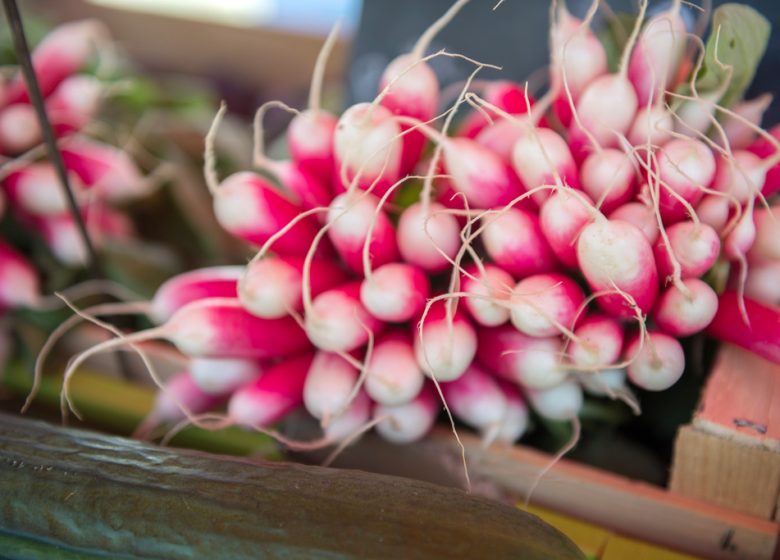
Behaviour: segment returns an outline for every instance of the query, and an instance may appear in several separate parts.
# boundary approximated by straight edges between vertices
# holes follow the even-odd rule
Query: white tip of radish
[[[427,217],[421,203],[415,203],[404,210],[400,217],[398,225],[398,245],[401,255],[405,261],[418,266],[427,271],[436,272],[446,269],[450,264],[445,255],[452,259],[460,247],[460,228],[456,217],[442,212],[446,209],[440,203],[430,203]]]
[[[635,90],[631,83],[620,74],[605,74],[591,81],[583,91],[576,104],[576,110],[582,127],[589,131],[602,148],[618,146],[618,134],[626,134],[635,118],[638,107],[638,102]],[[571,134],[575,135],[579,138],[582,134],[578,124],[573,121]]]
[[[485,326],[496,326],[506,323],[510,317],[509,303],[515,283],[511,275],[499,267],[491,265],[484,265],[484,275],[480,274],[476,267],[471,267],[467,270],[476,278],[464,277],[461,283],[462,290],[478,297],[464,298],[464,305],[474,320],[478,323]]]
[[[699,332],[708,326],[713,319],[718,309],[718,298],[716,293],[708,284],[696,278],[691,278],[681,281],[689,293],[685,294],[675,285],[670,286],[660,297],[655,309],[655,320],[658,327],[665,332],[677,337],[685,337]]]
[[[382,105],[396,113],[427,121],[436,114],[439,96],[439,84],[435,73],[427,62],[420,62],[418,57],[411,54],[403,54],[392,60],[385,70],[380,81],[379,87],[382,91],[390,82],[394,80],[387,95],[382,99]]]
[[[324,429],[324,435],[329,441],[339,442],[343,441],[355,435],[361,428],[367,424],[371,416],[371,400],[364,391],[360,391],[347,409],[341,414],[333,418]]]
[[[576,375],[586,393],[595,396],[602,397],[625,389],[626,385],[626,368],[618,369],[607,369],[591,372],[583,372]]]
[[[229,176],[221,183],[214,199],[214,211],[219,223],[231,231],[251,230],[255,229],[258,222],[258,217],[263,217],[273,214],[273,210],[269,208],[257,208],[263,201],[248,184],[254,179],[250,173],[239,172]]]
[[[0,145],[5,153],[20,153],[34,146],[41,138],[41,132],[36,115],[31,105],[27,104],[12,104],[0,110]]]
[[[322,420],[334,417],[345,410],[349,396],[358,378],[358,372],[353,365],[339,355],[325,352],[318,352],[311,364],[303,388],[303,400],[306,410],[314,417]]]
[[[241,281],[241,288],[238,293],[242,304],[247,311],[259,317],[271,319],[283,317],[287,315],[291,309],[296,309],[301,300],[302,278],[299,270],[280,259],[272,258],[262,260],[249,264]]]
[[[423,327],[422,336],[416,331],[414,339],[415,356],[419,365],[428,376],[434,378],[438,381],[453,381],[462,375],[473,361],[477,348],[477,336],[472,326],[463,318],[456,316],[452,325],[448,325],[443,313],[434,318],[429,315]]]
[[[479,430],[497,429],[506,413],[507,409],[507,400],[505,395],[494,378],[478,366],[471,365],[461,377],[454,381],[442,384],[441,388],[446,403],[454,415],[462,421]]]
[[[558,274],[540,274],[525,278],[515,286],[511,299],[511,322],[518,330],[532,337],[548,337],[560,334],[562,329],[571,329],[578,310],[585,297],[576,283],[568,277]]]
[[[674,120],[672,114],[662,106],[657,105],[652,107],[641,107],[637,112],[636,116],[628,134],[628,140],[634,146],[638,146],[645,145],[649,142],[651,146],[662,146],[672,138],[672,132],[674,129]]]
[[[586,158],[580,169],[580,182],[583,189],[600,207],[605,213],[628,201],[634,195],[635,181],[635,171],[631,159],[623,152],[617,149],[608,148],[598,152],[594,152]]]
[[[610,317],[595,314],[587,317],[580,323],[574,331],[575,339],[571,342],[568,351],[572,363],[578,366],[588,368],[592,367],[607,366],[617,361],[620,356],[624,341],[623,328],[618,320]]]
[[[366,329],[375,330],[378,326],[377,321],[367,311],[359,301],[357,294],[347,293],[343,290],[335,289],[321,293],[314,299],[311,311],[305,316],[305,330],[311,342],[319,349],[334,352],[343,351],[347,352],[355,349],[365,344],[369,336]],[[357,292],[360,288],[356,285],[353,291]]]
[[[625,351],[626,359],[634,359],[627,368],[628,376],[631,382],[644,389],[652,391],[659,391],[666,390],[677,382],[683,373],[685,365],[684,352],[679,342],[674,338],[662,333],[653,332],[649,334],[638,354],[639,344],[639,336],[630,342]]]
[[[573,381],[566,381],[547,389],[537,389],[529,390],[527,394],[534,410],[541,416],[548,419],[561,421],[570,420],[577,416],[583,404],[583,393],[579,384]]]
[[[432,391],[428,388],[423,390],[415,399],[408,403],[392,406],[379,404],[375,407],[374,418],[388,417],[377,424],[376,430],[381,437],[393,443],[400,444],[410,443],[419,440],[429,432],[435,420],[440,408]]]
[[[429,289],[427,277],[417,268],[406,263],[389,263],[376,269],[369,278],[364,279],[361,285],[360,296],[361,301],[367,310],[375,317],[381,320],[391,322],[400,322],[407,321],[421,312],[425,304]]]
[[[60,185],[57,173],[53,165],[46,163],[36,163],[28,166],[20,173],[16,186],[16,192],[20,206],[35,216],[50,216],[62,214],[69,211],[68,201]],[[71,172],[68,176],[73,192],[80,193],[83,189],[83,185],[76,175]]]
[[[750,266],[745,286],[745,294],[748,298],[773,306],[780,306],[780,276],[780,260],[763,263],[754,264]]]
[[[262,369],[256,361],[241,359],[217,358],[197,358],[192,360],[190,367],[190,373],[193,383],[199,387],[203,392],[212,395],[226,395],[257,378],[261,373]]]
[[[630,202],[615,209],[609,216],[609,220],[621,220],[629,223],[637,227],[645,236],[651,245],[655,243],[660,233],[657,220],[654,212],[652,208],[640,202]]]
[[[404,336],[396,336],[389,335],[377,343],[374,348],[368,366],[368,375],[365,382],[365,389],[369,396],[376,402],[387,405],[399,405],[410,401],[416,397],[422,389],[425,378],[417,362],[411,342]]]
[[[505,394],[507,407],[503,418],[494,434],[495,441],[501,442],[507,444],[512,444],[523,436],[528,429],[529,421],[529,414],[528,409],[519,392],[515,387],[509,387],[508,384],[502,382],[500,385]]]
[[[760,158],[751,152],[744,150],[734,150],[730,159],[722,155],[717,160],[717,170],[713,184],[714,189],[734,196],[742,204],[755,197],[763,188],[766,178],[767,167]]]

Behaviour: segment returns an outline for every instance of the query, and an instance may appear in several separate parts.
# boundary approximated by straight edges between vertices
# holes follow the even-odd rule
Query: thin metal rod
[[[81,238],[86,248],[88,260],[87,264],[92,276],[96,278],[105,278],[98,256],[75,197],[57,143],[55,135],[47,114],[44,101],[34,69],[20,14],[16,0],[2,0],[11,30],[15,49],[28,91],[30,100],[35,110],[49,158],[55,169],[62,189],[66,197],[70,211],[74,219]]]

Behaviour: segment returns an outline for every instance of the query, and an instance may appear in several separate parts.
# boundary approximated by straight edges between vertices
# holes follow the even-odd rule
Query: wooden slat
[[[709,433],[692,426],[684,426],[679,431],[676,441],[670,488],[673,492],[703,500],[735,510],[767,519],[774,518],[780,486],[780,452]]]

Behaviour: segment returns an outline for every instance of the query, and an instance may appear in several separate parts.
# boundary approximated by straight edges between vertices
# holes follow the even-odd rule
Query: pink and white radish
[[[757,136],[756,128],[760,127],[762,118],[772,101],[772,94],[764,94],[750,100],[744,100],[736,103],[731,110],[754,126],[750,126],[744,121],[728,114],[724,116],[722,126],[729,145],[732,150],[746,149],[753,144]]]
[[[483,266],[482,272],[474,265],[470,265],[465,268],[465,273],[461,279],[461,289],[464,293],[473,295],[473,297],[465,297],[463,303],[473,320],[477,323],[484,326],[496,326],[506,323],[510,316],[509,304],[515,283],[511,275],[503,269],[494,265],[488,264]]]
[[[539,225],[543,234],[553,251],[557,259],[568,267],[573,268],[577,266],[576,242],[581,230],[592,219],[596,211],[587,195],[568,189],[559,189],[548,198],[541,207],[539,214]]]
[[[192,380],[204,393],[218,396],[230,394],[240,387],[249,383],[261,375],[263,371],[262,365],[256,360],[233,358],[210,358],[203,357],[191,359],[189,370]]]
[[[425,377],[417,362],[414,352],[412,341],[409,335],[400,331],[391,331],[382,336],[375,345],[367,365],[367,376],[365,382],[365,390],[370,397],[378,403],[386,405],[399,405],[412,401],[420,392],[424,384]]]
[[[685,363],[684,353],[681,345],[674,337],[658,332],[647,332],[645,342],[640,346],[641,337],[637,334],[628,343],[625,350],[625,357],[630,361],[627,370],[628,378],[633,384],[650,391],[663,391],[675,384],[683,374]]]
[[[67,168],[78,176],[86,187],[94,190],[102,197],[111,202],[124,202],[147,195],[152,182],[144,179],[139,169],[127,152],[115,147],[88,139],[80,136],[70,137],[62,146],[61,151],[63,160]]]
[[[621,150],[610,148],[596,151],[585,159],[580,169],[580,183],[582,188],[603,212],[608,213],[632,199],[636,186],[634,165],[628,155]]]
[[[156,324],[162,324],[166,322],[180,309],[190,303],[207,298],[236,298],[236,283],[242,277],[244,266],[218,266],[191,270],[172,277],[158,287],[151,302],[149,316]]]
[[[311,364],[303,386],[303,402],[306,409],[313,417],[320,420],[323,425],[327,425],[331,419],[337,417],[346,410],[349,404],[349,400],[358,379],[359,372],[352,363],[337,354],[326,352],[317,352]]]
[[[0,241],[0,308],[7,308],[24,307],[35,308],[41,301],[40,282],[37,272],[27,258],[6,242]]]
[[[654,311],[654,320],[659,329],[666,333],[676,337],[686,337],[701,331],[709,325],[717,312],[718,298],[714,290],[707,284],[697,278],[689,278],[682,281],[685,293],[675,285],[669,287],[660,296]]]
[[[577,166],[569,146],[564,138],[552,129],[542,128],[537,128],[522,135],[514,144],[512,154],[512,166],[527,190],[544,185],[559,184],[558,178],[564,184],[575,188],[579,187],[579,182]],[[533,199],[540,205],[548,198],[549,192],[538,192],[533,194]]]
[[[754,198],[763,190],[767,169],[765,162],[753,153],[746,150],[734,150],[729,157],[722,155],[717,159],[717,169],[712,187],[716,190],[734,197],[741,204],[745,204]]]
[[[398,221],[397,238],[398,247],[402,258],[407,262],[417,266],[428,272],[440,272],[446,269],[460,248],[460,227],[455,216],[446,212],[444,206],[435,202],[430,202],[427,206],[419,201],[404,209]]]
[[[57,136],[68,134],[82,129],[94,119],[100,108],[105,89],[104,84],[98,79],[89,75],[73,75],[65,79],[46,100],[46,108],[52,125]]]
[[[769,208],[760,208],[753,211],[753,217],[756,229],[756,236],[748,255],[751,262],[774,261],[780,261],[780,206],[775,205]]]
[[[659,274],[662,279],[668,278],[674,275],[673,258],[680,265],[680,279],[700,277],[710,269],[720,255],[721,243],[717,232],[710,226],[705,223],[696,223],[689,221],[682,221],[674,224],[666,228],[666,236],[668,240],[668,246],[664,238],[659,238],[654,246],[655,260]]]
[[[747,277],[744,289],[745,296],[761,303],[772,306],[780,307],[780,282],[777,281],[780,276],[780,259],[775,261],[761,262],[757,264],[751,264]]]
[[[644,203],[638,202],[630,202],[613,210],[608,216],[610,220],[621,220],[631,224],[640,229],[651,245],[655,243],[659,235],[658,221],[652,208]]]
[[[510,302],[511,320],[513,325],[524,334],[534,337],[549,337],[569,332],[574,328],[574,324],[585,297],[580,287],[570,278],[564,275],[551,273],[529,276],[520,281],[514,288]]]
[[[478,336],[477,360],[502,378],[525,387],[545,388],[557,385],[566,377],[567,372],[562,363],[563,347],[559,337],[536,338],[525,335],[509,324],[493,328],[479,328]]]
[[[472,365],[456,380],[440,384],[444,399],[454,416],[470,426],[483,433],[488,440],[493,439],[495,433],[499,430],[502,421],[507,412],[507,404],[505,395],[494,378],[479,366]]]
[[[612,368],[593,371],[577,373],[577,378],[586,393],[594,396],[601,397],[616,395],[626,392],[626,379],[627,377],[625,368]]]
[[[307,336],[316,347],[322,350],[333,352],[348,352],[363,346],[369,339],[372,334],[378,334],[382,327],[382,322],[371,315],[362,304],[360,300],[360,281],[355,281],[321,292],[312,302],[311,308],[306,310],[305,327]]]
[[[492,80],[485,83],[481,91],[481,96],[489,105],[494,106],[509,114],[518,115],[527,113],[529,106],[533,106],[535,101],[529,94],[526,102],[526,93],[524,85],[507,80]],[[498,120],[500,115],[486,107],[485,112],[495,121],[491,123],[478,111],[474,111],[466,116],[458,126],[457,135],[474,139],[486,146],[483,140],[494,136],[490,131],[496,126],[509,125],[513,131],[519,130],[508,120]],[[502,146],[496,145],[497,148],[506,149]]]
[[[369,313],[380,320],[388,322],[403,322],[420,315],[423,309],[430,290],[429,281],[423,270],[406,263],[388,263],[378,268],[362,281],[360,292],[360,300]]]
[[[299,311],[302,307],[304,257],[294,256],[278,256],[274,255],[250,262],[239,277],[237,289],[239,299],[246,310],[259,317],[270,319],[283,317],[293,311]],[[347,279],[347,275],[337,262],[330,259],[312,259],[309,271],[309,289],[312,297],[316,297],[320,293],[344,283]]]
[[[477,350],[477,335],[473,327],[460,312],[448,313],[447,307],[449,303],[440,300],[430,305],[427,315],[419,323],[414,341],[415,354],[418,364],[426,375],[438,381],[451,381],[461,376],[472,362]]]
[[[31,148],[41,141],[42,135],[35,111],[32,106],[26,103],[16,103],[5,107],[0,110],[0,152],[7,154],[19,154]]]
[[[672,133],[674,130],[674,117],[670,111],[660,104],[649,107],[640,105],[633,122],[628,132],[627,137],[630,144],[638,147],[647,145],[660,147],[666,144],[672,137]]]
[[[529,424],[529,417],[528,408],[520,392],[516,386],[498,378],[497,382],[504,395],[506,402],[506,411],[494,435],[496,441],[506,444],[512,444],[522,437],[527,431]]]
[[[383,418],[376,426],[377,433],[384,439],[392,443],[401,444],[411,443],[419,440],[427,434],[432,427],[441,408],[436,395],[430,385],[426,385],[418,395],[411,401],[403,404],[395,405],[378,404],[375,408],[373,415],[375,420]]]
[[[684,219],[688,210],[681,202],[678,197],[695,206],[704,194],[704,189],[709,187],[715,178],[716,170],[716,162],[711,149],[703,142],[692,139],[673,139],[665,144],[660,150],[657,159],[657,172],[661,185],[659,196],[659,206],[662,217],[665,223],[672,223]]]
[[[537,215],[526,210],[510,207],[495,215],[488,214],[483,220],[484,227],[481,236],[485,249],[491,260],[506,271],[520,278],[530,275],[555,270],[558,266],[556,258],[542,231]]]
[[[341,414],[333,419],[323,428],[325,440],[331,442],[339,442],[350,441],[370,424],[372,408],[372,403],[365,391],[361,390],[357,394],[347,409]]]
[[[529,389],[526,393],[532,408],[541,416],[547,419],[560,421],[573,420],[577,417],[582,407],[584,400],[582,388],[576,381],[566,380],[552,387],[541,389]]]
[[[568,353],[570,361],[576,368],[593,370],[595,368],[608,366],[617,362],[620,357],[624,341],[624,329],[617,319],[600,314],[594,313],[583,319],[573,331],[574,335],[568,347]]]
[[[34,216],[54,216],[68,212],[70,208],[55,168],[52,164],[46,161],[29,164],[17,170],[10,172],[3,181],[3,185],[10,200],[22,210]],[[74,193],[78,198],[85,188],[78,176],[74,172],[69,172],[69,182]]]

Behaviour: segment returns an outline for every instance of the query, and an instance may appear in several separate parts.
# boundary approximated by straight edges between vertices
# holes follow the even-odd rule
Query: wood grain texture
[[[71,558],[91,557],[98,553],[117,558],[470,558],[579,559],[584,558],[569,539],[534,516],[496,502],[422,482],[361,472],[276,463],[260,463],[193,452],[174,451],[131,440],[53,426],[16,417],[0,415],[0,547],[14,539],[32,550],[43,548],[56,555],[64,545],[71,548]]]

